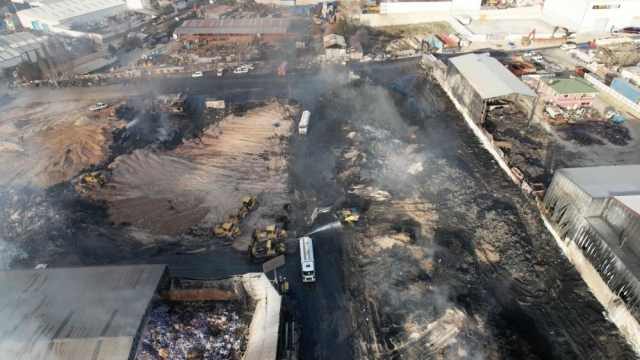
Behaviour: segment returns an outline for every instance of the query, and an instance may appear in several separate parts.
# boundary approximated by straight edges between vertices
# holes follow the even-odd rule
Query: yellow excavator
[[[265,260],[285,253],[286,249],[285,239],[287,234],[287,232],[276,225],[271,225],[261,229],[255,229],[252,238],[252,243],[248,247],[248,253],[251,261],[258,260]]]
[[[237,211],[236,215],[236,219],[241,220],[245,218],[249,212],[253,210],[257,207],[259,203],[259,199],[255,196],[244,196],[242,199],[242,204]]]
[[[241,231],[235,223],[231,222],[224,222],[226,223],[218,224],[214,225],[212,230],[215,237],[225,237],[232,240],[241,235]]]
[[[106,176],[99,171],[96,171],[82,176],[81,181],[82,184],[92,184],[102,186],[107,183],[107,179]]]

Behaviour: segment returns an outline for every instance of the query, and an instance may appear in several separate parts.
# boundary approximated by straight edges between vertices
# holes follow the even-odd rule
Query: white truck
[[[299,130],[299,134],[307,134],[308,126],[311,113],[310,112],[305,110],[302,115],[299,125],[298,130]]]
[[[315,265],[313,251],[313,243],[311,237],[301,237],[299,240],[300,247],[300,251],[302,270],[302,277],[304,283],[315,282]]]

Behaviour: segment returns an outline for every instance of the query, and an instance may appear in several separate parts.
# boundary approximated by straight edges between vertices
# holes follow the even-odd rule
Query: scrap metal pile
[[[241,308],[233,303],[204,301],[192,303],[163,303],[152,312],[143,340],[142,348],[135,359],[140,360],[156,360],[160,359],[169,360],[204,359],[216,360],[221,359],[239,359],[244,351],[248,334],[248,326],[240,319]]]

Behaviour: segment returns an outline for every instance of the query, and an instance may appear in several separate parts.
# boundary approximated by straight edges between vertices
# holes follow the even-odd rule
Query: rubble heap
[[[140,360],[153,360],[162,359],[166,360],[209,359],[213,360],[226,359],[239,359],[245,348],[248,335],[248,327],[241,319],[239,314],[241,310],[238,306],[228,302],[223,303],[206,301],[190,303],[164,303],[153,310],[143,338],[143,346],[135,359]]]

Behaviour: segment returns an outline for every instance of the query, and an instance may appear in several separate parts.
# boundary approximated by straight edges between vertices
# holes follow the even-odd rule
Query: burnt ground
[[[615,327],[605,320],[600,306],[546,232],[534,207],[505,176],[476,139],[440,88],[423,79],[416,69],[393,66],[394,70],[363,72],[364,79],[335,90],[330,83],[334,78],[324,74],[327,83],[309,81],[292,85],[292,95],[312,112],[310,134],[290,138],[291,190],[294,202],[288,224],[290,233],[298,235],[335,220],[325,213],[311,227],[305,221],[315,207],[353,205],[364,211],[359,224],[313,234],[319,282],[305,287],[301,283],[298,253],[289,253],[284,273],[292,283],[292,295],[302,325],[301,359],[399,358],[404,359],[521,359],[617,359],[636,358]],[[0,266],[31,267],[40,262],[55,266],[156,263],[166,263],[174,276],[210,278],[261,270],[261,264],[249,264],[244,254],[196,229],[174,236],[154,236],[128,226],[115,226],[108,219],[105,203],[82,201],[69,181],[45,190],[0,188]],[[158,138],[157,125],[140,129],[143,139],[122,133],[111,150],[114,157],[147,146],[162,152],[190,137],[198,137],[206,123],[217,117],[171,116],[168,123],[173,136]],[[161,119],[151,115],[152,124],[164,124]]]
[[[629,359],[636,357],[614,325],[605,320],[601,307],[547,232],[532,202],[523,196],[481,146],[441,89],[409,69],[358,81],[321,97],[313,111],[309,135],[294,140],[292,174],[301,211],[308,213],[315,207],[345,204],[356,205],[365,212],[359,224],[337,231],[314,234],[318,266],[318,283],[294,296],[312,308],[303,311],[303,318],[326,304],[333,307],[330,313],[321,313],[323,329],[303,329],[302,340],[304,358],[467,359]],[[344,260],[344,282],[340,280],[341,271],[327,267],[327,258]],[[340,348],[348,336],[352,352],[347,356]],[[321,346],[326,338],[334,339],[337,347],[328,349]],[[351,316],[351,324],[346,324],[345,302]],[[347,298],[339,295],[344,287]],[[388,196],[371,196],[385,192]]]

